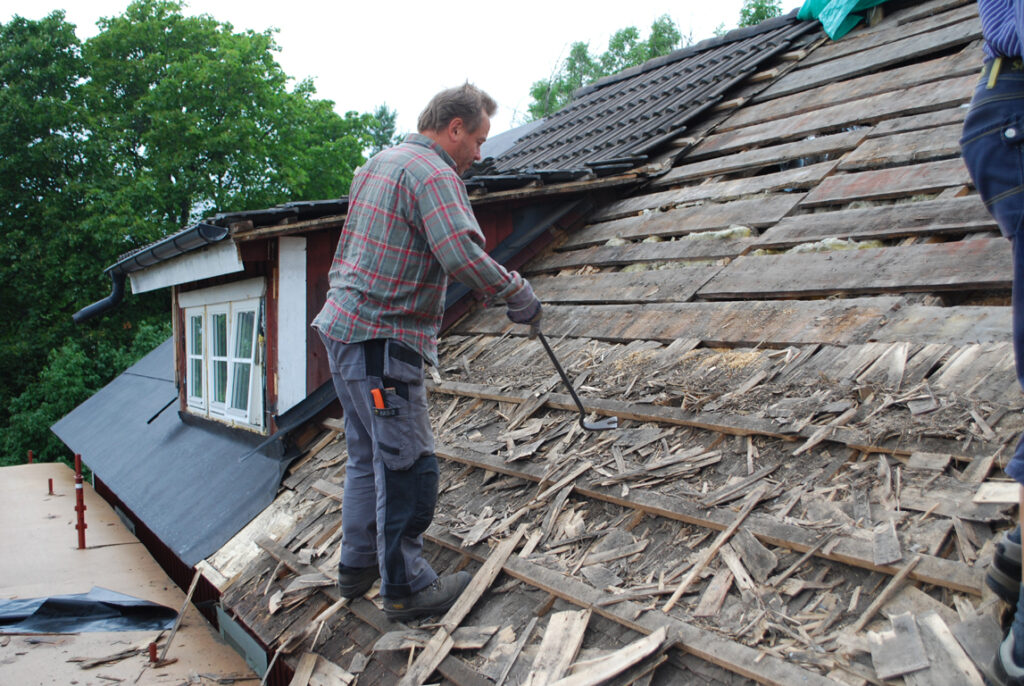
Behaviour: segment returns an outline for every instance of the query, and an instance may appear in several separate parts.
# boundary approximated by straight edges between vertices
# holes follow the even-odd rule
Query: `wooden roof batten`
[[[284,659],[314,675],[336,667],[363,683],[419,683],[429,678],[455,684],[532,683],[566,677],[570,661],[578,664],[580,684],[592,659],[620,670],[617,684],[691,680],[695,683],[978,683],[1000,635],[997,601],[982,582],[995,539],[1011,523],[1016,492],[998,471],[1024,425],[1010,339],[1008,248],[967,178],[955,143],[980,56],[974,4],[955,0],[885,3],[886,18],[833,44],[810,36],[800,60],[767,65],[775,79],[750,79],[729,95],[739,106],[706,113],[669,154],[674,165],[629,197],[606,204],[523,269],[545,304],[545,331],[590,413],[619,417],[619,429],[595,435],[579,430],[573,405],[540,346],[493,309],[473,313],[445,337],[429,383],[442,472],[438,511],[426,538],[436,570],[471,569],[481,579],[464,615],[420,628],[389,624],[374,595],[341,605],[331,580],[337,561],[345,449],[338,425],[324,424],[316,446],[285,480],[271,539],[246,531],[205,564],[222,570],[223,604]]]

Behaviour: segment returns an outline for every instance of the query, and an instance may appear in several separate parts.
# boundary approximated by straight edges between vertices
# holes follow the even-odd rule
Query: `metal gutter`
[[[225,227],[200,222],[160,241],[126,256],[104,271],[110,275],[112,283],[112,290],[108,296],[81,309],[73,315],[73,320],[76,324],[84,322],[117,306],[123,300],[125,280],[129,273],[141,270],[191,251],[222,240],[228,236],[229,230]]]

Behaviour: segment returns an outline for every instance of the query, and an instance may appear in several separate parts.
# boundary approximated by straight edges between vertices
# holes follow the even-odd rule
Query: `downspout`
[[[73,315],[73,321],[78,324],[104,313],[120,304],[124,296],[125,281],[128,274],[154,265],[185,253],[222,240],[228,236],[229,230],[225,227],[202,223],[199,223],[191,227],[129,255],[105,270],[110,276],[112,283],[112,290],[108,296],[81,309]]]

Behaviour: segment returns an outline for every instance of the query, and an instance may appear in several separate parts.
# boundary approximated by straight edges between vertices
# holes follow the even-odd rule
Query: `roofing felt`
[[[174,409],[166,406],[178,397],[173,375],[173,343],[169,339],[55,424],[51,429],[117,495],[131,511],[190,567],[214,551],[274,500],[286,462],[258,453],[250,454],[262,437],[240,431],[216,431],[183,423]]]
[[[581,88],[569,105],[546,118],[543,125],[527,132],[509,149],[496,158],[495,165],[502,172],[533,169],[563,169],[606,164],[615,161],[637,161],[668,137],[678,135],[692,119],[720,101],[728,90],[756,70],[758,66],[786,49],[795,38],[814,27],[811,23],[796,21],[795,12],[748,28],[733,31],[720,38],[710,39]]]

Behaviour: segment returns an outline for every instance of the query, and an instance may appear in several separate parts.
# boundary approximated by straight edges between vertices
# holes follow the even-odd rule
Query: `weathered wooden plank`
[[[955,107],[970,101],[978,75],[972,74],[906,88],[797,114],[709,136],[695,148],[693,155],[724,154],[752,146],[762,146],[781,141],[794,140],[813,134],[856,126],[869,126],[894,117],[918,114]]]
[[[723,132],[809,112],[915,86],[959,76],[976,75],[979,69],[978,47],[971,43],[957,54],[864,76],[842,82],[820,86],[813,89],[764,102],[759,94],[754,104],[744,107],[716,128],[716,132]]]
[[[623,272],[573,276],[542,276],[530,280],[538,297],[545,303],[626,303],[659,302],[684,302],[690,299],[695,292],[719,271],[722,266],[677,266],[671,269],[636,272]]]
[[[758,228],[771,226],[791,211],[804,196],[800,193],[774,193],[751,199],[728,202],[708,202],[693,206],[656,212],[646,212],[641,214],[590,225],[572,235],[560,249],[567,250],[601,244],[613,239],[638,240],[649,236],[670,237],[681,236],[696,232],[723,229],[736,225]]]
[[[876,632],[868,631],[867,636],[871,651],[872,661],[879,678],[887,680],[910,672],[927,668],[929,664],[914,617],[909,613],[891,616],[892,630]]]
[[[960,306],[955,308],[919,305],[912,305],[894,312],[887,323],[873,335],[878,341],[909,341],[944,343],[958,345],[981,342],[1006,342],[1011,340],[1012,322],[1010,307]],[[925,337],[920,336],[920,332],[927,332]]]
[[[953,24],[957,24],[976,17],[977,13],[973,8],[965,6],[965,2],[958,0],[954,6],[948,6],[943,9],[939,3],[931,2],[920,3],[920,8],[909,7],[886,16],[884,21],[872,27],[860,25],[841,40],[827,42],[802,61],[801,66],[807,65],[811,66],[845,57],[854,53],[863,54],[881,46],[912,36],[931,33]]]
[[[928,235],[955,232],[995,230],[997,225],[978,195],[973,194],[959,198],[898,203],[890,205],[796,215],[784,218],[779,223],[765,231],[754,243],[754,248],[777,249],[828,238],[864,240],[873,239],[887,239],[913,235]]]
[[[874,138],[862,144],[858,148],[843,159],[838,168],[841,171],[854,171],[886,166],[903,165],[958,156],[960,152],[959,139],[963,129],[959,123],[925,130],[912,131],[883,138]]]
[[[626,343],[640,339],[669,343],[678,338],[698,338],[708,345],[741,346],[767,345],[775,347],[812,343],[847,344],[866,342],[885,321],[891,310],[901,302],[900,298],[875,297],[837,301],[812,301],[784,302],[776,300],[709,303],[699,302],[631,305],[551,306],[545,309],[545,331],[551,338],[564,334]],[[500,335],[512,326],[499,308],[489,308],[462,322],[455,329],[455,333]]]
[[[608,681],[610,677],[618,676],[629,668],[651,655],[660,648],[667,638],[667,631],[665,627],[660,627],[647,636],[643,637],[584,667],[570,675],[553,682],[550,686],[597,686]]]
[[[720,182],[685,187],[638,196],[611,203],[598,211],[592,219],[596,221],[605,221],[635,214],[648,210],[671,208],[688,203],[711,200],[718,202],[760,194],[811,188],[820,182],[839,164],[837,159],[769,174]]]
[[[528,267],[521,270],[527,275],[548,272],[555,272],[565,269],[577,269],[585,266],[604,267],[618,267],[637,264],[641,264],[713,260],[737,256],[755,243],[756,238],[701,237],[701,234],[690,234],[691,238],[610,246],[599,246],[567,252],[557,253],[529,263]]]
[[[765,545],[778,546],[802,553],[813,549],[816,556],[896,576],[902,569],[888,565],[874,565],[872,542],[856,538],[843,536],[835,545],[820,546],[820,532],[795,524],[786,523],[770,516],[751,513],[745,520],[747,529]],[[665,518],[719,531],[727,529],[737,515],[728,508],[706,508],[690,500],[641,489],[633,490],[623,497],[619,488],[598,486],[585,476],[575,482],[575,492],[579,497],[600,500]],[[912,578],[980,596],[984,571],[955,560],[921,554],[919,559],[908,573]],[[436,453],[443,458],[539,483],[544,474],[544,466],[523,463],[505,464],[500,457],[439,445]]]
[[[962,127],[966,114],[967,108],[960,106],[925,113],[890,119],[879,123],[869,131],[868,138],[881,137],[906,132],[926,130],[948,125],[957,125]]]
[[[782,298],[815,295],[922,292],[964,290],[1009,289],[1012,283],[1012,258],[1007,241],[1001,238],[936,244],[776,255],[746,256],[733,261],[697,292],[701,299]]]
[[[791,686],[798,683],[807,686],[835,686],[831,680],[791,663],[728,639],[679,619],[659,613],[643,612],[640,606],[630,601],[601,606],[600,602],[607,594],[573,578],[514,556],[507,561],[504,571],[515,578],[581,607],[593,607],[596,613],[631,629],[650,635],[664,627],[675,641],[676,647],[700,658],[763,684],[774,686]],[[433,525],[424,536],[429,540],[480,559],[482,555],[474,551],[465,551],[443,528]]]
[[[916,619],[926,651],[932,665],[926,670],[911,673],[904,676],[907,686],[981,686],[985,683],[981,675],[945,623],[936,613],[928,613]]]
[[[961,157],[951,159],[885,169],[834,175],[825,179],[801,201],[801,207],[812,207],[853,202],[859,200],[881,200],[934,192],[947,188],[972,184],[971,179]]]
[[[908,62],[969,43],[981,36],[981,26],[976,11],[971,12],[972,7],[958,11],[967,14],[967,18],[937,30],[907,36],[901,31],[893,31],[876,35],[884,42],[875,47],[843,57],[824,60],[814,65],[795,70],[779,80],[764,93],[765,97],[778,97],[806,90],[824,84],[833,83],[902,63]],[[824,47],[815,52],[826,52]],[[896,35],[902,38],[892,40]]]
[[[564,676],[575,659],[583,640],[584,634],[590,618],[591,610],[586,609],[578,611],[565,611],[552,614],[529,673],[523,686],[544,686]]]
[[[852,131],[811,138],[795,142],[738,152],[728,155],[677,167],[653,182],[652,188],[661,188],[708,177],[750,169],[766,167],[804,158],[813,158],[825,155],[837,156],[855,148],[869,134],[867,129]]]
[[[454,645],[452,634],[469,612],[480,597],[490,586],[525,533],[525,527],[520,527],[517,531],[499,544],[473,577],[469,584],[441,620],[441,626],[430,640],[399,682],[399,686],[420,686],[447,656]]]

